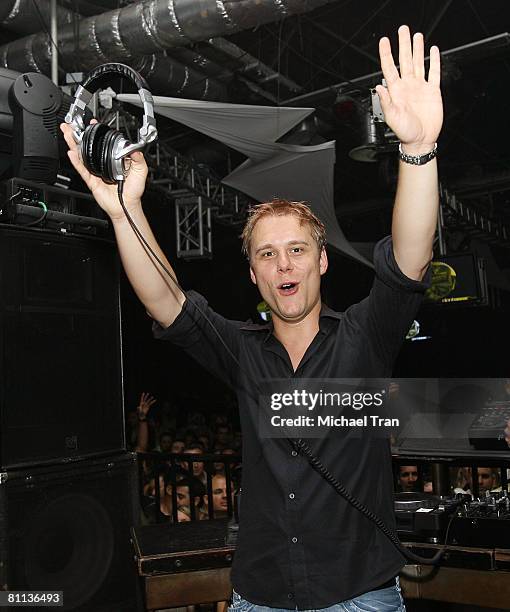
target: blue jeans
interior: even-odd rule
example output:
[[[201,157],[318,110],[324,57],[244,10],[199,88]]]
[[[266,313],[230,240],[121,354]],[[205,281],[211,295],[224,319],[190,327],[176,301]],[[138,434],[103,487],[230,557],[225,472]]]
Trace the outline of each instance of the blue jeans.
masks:
[[[405,605],[401,593],[398,576],[395,586],[368,592],[349,600],[347,600],[319,610],[308,610],[304,612],[405,612]],[[244,599],[235,591],[233,591],[231,603],[227,612],[288,612],[288,609],[275,608],[253,604]]]

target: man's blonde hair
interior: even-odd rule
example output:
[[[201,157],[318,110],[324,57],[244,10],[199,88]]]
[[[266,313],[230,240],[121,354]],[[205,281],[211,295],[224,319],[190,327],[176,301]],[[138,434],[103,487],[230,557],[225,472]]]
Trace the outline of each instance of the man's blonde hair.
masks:
[[[248,218],[241,235],[242,241],[242,250],[249,260],[250,256],[250,249],[252,236],[255,226],[260,219],[266,216],[280,216],[291,215],[299,219],[301,224],[308,223],[310,227],[311,234],[317,245],[320,253],[326,244],[326,233],[324,225],[305,202],[297,202],[284,199],[274,198],[273,200],[255,205],[248,210]]]

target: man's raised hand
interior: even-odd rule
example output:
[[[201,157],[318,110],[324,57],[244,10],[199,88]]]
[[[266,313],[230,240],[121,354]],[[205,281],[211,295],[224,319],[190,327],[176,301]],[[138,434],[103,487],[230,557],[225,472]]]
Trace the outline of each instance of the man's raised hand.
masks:
[[[137,407],[137,412],[139,417],[146,418],[151,407],[155,404],[157,400],[153,396],[146,392],[142,392],[140,398],[139,403]]]
[[[72,164],[90,190],[97,203],[113,220],[124,218],[124,213],[119,202],[116,184],[107,184],[100,178],[90,173],[81,160],[78,149],[73,137],[71,126],[63,122],[60,127],[64,135],[66,142],[69,147],[68,156]],[[138,151],[129,156],[131,161],[129,171],[124,185],[123,196],[127,210],[131,212],[140,207],[148,172],[147,166],[142,153]]]
[[[440,89],[440,56],[438,46],[433,46],[430,50],[430,65],[427,79],[425,74],[424,57],[424,42],[422,33],[417,33],[411,38],[408,26],[401,26],[398,31],[399,41],[399,71],[395,64],[389,39],[385,37],[379,41],[379,51],[382,71],[387,87],[380,85],[376,87],[386,122],[402,144],[405,154],[418,155],[429,152],[437,141],[443,121],[443,107]]]

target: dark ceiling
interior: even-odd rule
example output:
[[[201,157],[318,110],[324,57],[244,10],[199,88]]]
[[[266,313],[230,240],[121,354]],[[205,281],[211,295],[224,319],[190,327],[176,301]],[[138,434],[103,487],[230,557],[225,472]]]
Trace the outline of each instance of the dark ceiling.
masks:
[[[346,98],[353,97],[357,109],[360,100],[368,97],[368,88],[378,82],[378,78],[358,80],[379,70],[378,39],[388,34],[395,49],[397,27],[404,23],[425,34],[427,46],[435,44],[444,52],[471,45],[443,56],[443,92],[445,108],[445,121],[439,145],[441,178],[443,184],[473,202],[488,214],[509,218],[508,193],[510,182],[508,141],[510,130],[507,107],[510,90],[510,38],[503,36],[495,42],[479,42],[510,31],[510,4],[502,1],[486,2],[475,0],[416,0],[412,2],[396,0],[375,3],[367,0],[346,0],[282,22],[261,27],[257,31],[245,32],[232,37],[237,44],[295,81],[305,91],[297,96],[281,90],[276,93],[281,104],[290,105],[315,106],[327,125],[321,124],[323,137],[337,140],[336,189],[336,207],[345,228],[348,216],[362,216],[365,210],[371,215],[385,205],[394,185],[395,173],[394,155],[379,157],[379,163],[364,163],[351,160],[348,155],[349,150],[362,143],[358,114],[349,113],[349,104],[335,104],[339,91]],[[356,239],[369,239],[357,234]]]
[[[228,101],[255,104],[310,106],[317,108],[316,121],[309,122],[288,138],[294,143],[307,144],[334,139],[337,143],[337,160],[335,178],[335,204],[342,228],[351,240],[371,241],[388,228],[396,166],[394,152],[379,155],[375,163],[356,162],[347,156],[351,149],[364,143],[360,117],[366,106],[369,90],[381,78],[367,76],[378,72],[378,39],[387,34],[395,45],[398,25],[405,24],[425,34],[427,47],[435,43],[443,53],[443,91],[445,106],[445,122],[439,145],[440,174],[443,185],[488,217],[510,223],[508,195],[510,189],[509,152],[510,128],[507,108],[510,90],[510,35],[503,36],[491,41],[483,41],[510,31],[510,3],[503,0],[387,0],[339,0],[314,11],[231,35],[228,39],[280,76],[268,78],[259,72],[226,63],[232,74],[227,83]],[[193,155],[196,161],[208,164],[220,175],[241,158],[200,135],[169,121],[162,129],[163,137],[182,153]],[[130,2],[68,0],[58,4],[85,16],[122,6]],[[0,30],[0,45],[18,37],[12,31]],[[191,47],[196,53],[211,52],[206,43],[196,43]],[[504,249],[496,249],[501,266],[510,265]]]

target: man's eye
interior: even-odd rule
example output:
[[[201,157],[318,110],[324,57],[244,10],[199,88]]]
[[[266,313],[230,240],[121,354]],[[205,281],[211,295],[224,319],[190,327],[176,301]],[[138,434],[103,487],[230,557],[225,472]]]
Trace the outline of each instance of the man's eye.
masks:
[[[298,253],[303,251],[302,247],[294,247],[290,250],[294,253]]]
[[[265,257],[269,257],[274,254],[273,253],[272,251],[265,251],[267,252],[263,252],[262,256]]]

